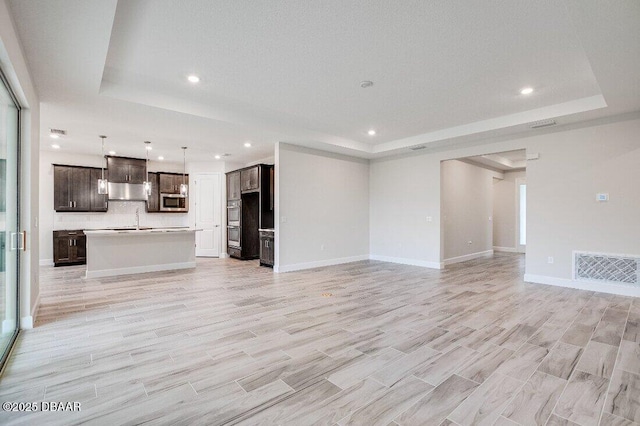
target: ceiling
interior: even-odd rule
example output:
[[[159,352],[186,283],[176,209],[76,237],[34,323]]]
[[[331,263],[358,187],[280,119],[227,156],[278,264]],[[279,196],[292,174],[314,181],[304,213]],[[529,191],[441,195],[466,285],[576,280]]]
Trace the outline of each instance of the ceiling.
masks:
[[[511,151],[489,154],[479,156],[467,157],[461,160],[487,169],[504,172],[514,171],[518,171],[526,169],[526,150],[524,149]]]
[[[152,140],[155,155],[162,155],[169,161],[181,161],[181,146],[188,146],[188,161],[211,160],[215,154],[229,153],[231,161],[250,162],[273,155],[274,143],[280,141],[368,158],[407,152],[409,147],[484,143],[494,137],[534,132],[528,124],[553,117],[561,125],[640,110],[640,1],[565,0],[561,1],[494,0],[431,2],[419,1],[372,2],[368,0],[287,1],[149,0],[124,1],[110,0],[10,0],[11,9],[41,101],[41,146],[50,150],[49,128],[64,129],[69,134],[58,141],[63,150],[99,154],[99,134],[108,134],[107,147],[123,155],[144,156],[143,140]],[[185,77],[192,74],[201,77],[198,84],[189,83]],[[523,87],[533,87],[532,95],[519,94]],[[360,88],[361,81],[373,81],[372,87]]]

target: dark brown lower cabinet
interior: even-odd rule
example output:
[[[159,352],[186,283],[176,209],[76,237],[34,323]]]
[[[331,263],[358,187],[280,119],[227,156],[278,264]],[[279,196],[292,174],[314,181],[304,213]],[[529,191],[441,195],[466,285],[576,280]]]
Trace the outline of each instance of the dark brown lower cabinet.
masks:
[[[273,267],[274,263],[274,232],[272,231],[260,230],[260,265]]]
[[[71,265],[86,264],[86,237],[83,230],[65,230],[63,231],[53,231],[53,248],[54,266],[60,266]]]

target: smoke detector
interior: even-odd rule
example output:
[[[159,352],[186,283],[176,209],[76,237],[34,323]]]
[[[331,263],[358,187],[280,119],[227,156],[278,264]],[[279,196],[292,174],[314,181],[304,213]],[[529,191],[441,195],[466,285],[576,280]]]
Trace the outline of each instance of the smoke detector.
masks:
[[[553,119],[548,119],[546,120],[542,120],[529,123],[529,127],[532,129],[542,128],[556,125],[558,123]]]

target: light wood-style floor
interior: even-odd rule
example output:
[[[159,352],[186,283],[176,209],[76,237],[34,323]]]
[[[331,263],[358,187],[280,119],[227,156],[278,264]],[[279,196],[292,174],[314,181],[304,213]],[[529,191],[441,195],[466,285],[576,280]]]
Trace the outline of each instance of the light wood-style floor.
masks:
[[[640,423],[640,300],[522,282],[523,259],[520,255],[499,254],[490,259],[470,261],[443,271],[371,261],[277,275],[253,262],[200,258],[197,269],[189,272],[154,273],[115,279],[83,279],[83,267],[43,268],[41,279],[41,306],[35,330],[23,332],[0,383],[0,401],[81,401],[81,413],[0,413],[0,424],[127,424],[362,425],[468,425],[472,424],[625,425]]]

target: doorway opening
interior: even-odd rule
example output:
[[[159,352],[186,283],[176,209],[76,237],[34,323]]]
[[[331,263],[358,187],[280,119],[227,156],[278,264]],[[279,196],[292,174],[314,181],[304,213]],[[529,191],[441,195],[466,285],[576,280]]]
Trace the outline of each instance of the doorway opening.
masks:
[[[525,253],[527,236],[527,219],[526,150],[516,150],[455,159],[441,162],[441,215],[442,219],[441,238],[441,261],[444,266],[479,258],[488,257],[500,252],[515,253]]]

